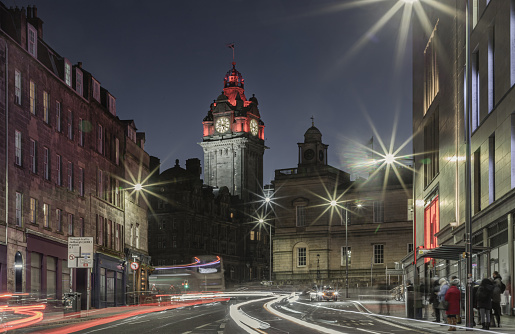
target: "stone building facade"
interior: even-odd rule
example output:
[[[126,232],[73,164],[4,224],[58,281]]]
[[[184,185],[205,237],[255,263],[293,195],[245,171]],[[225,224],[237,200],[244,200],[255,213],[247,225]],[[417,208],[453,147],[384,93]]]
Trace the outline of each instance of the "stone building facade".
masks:
[[[0,291],[23,292],[50,300],[60,300],[64,292],[72,290],[83,293],[83,308],[122,305],[126,303],[127,272],[123,262],[127,260],[126,247],[147,255],[146,234],[147,225],[145,201],[124,195],[132,182],[127,175],[148,175],[149,156],[144,151],[144,133],[137,134],[134,122],[121,122],[116,113],[116,97],[100,85],[99,80],[79,64],[74,65],[43,41],[43,23],[34,7],[9,9],[0,3],[0,37],[1,135],[4,139],[0,153],[2,163],[0,167],[1,180],[0,235]],[[94,265],[92,269],[68,268],[67,240],[70,236],[92,237],[94,241]],[[138,225],[141,241],[136,248],[123,236],[134,231],[129,227]]]
[[[437,7],[420,3],[428,18],[427,22],[413,21],[413,152],[417,158],[414,185],[414,195],[416,199],[416,248],[433,249],[443,246],[464,246],[467,238],[465,226],[466,204],[466,138],[464,93],[466,89],[465,83],[466,55],[465,1],[436,1],[452,9],[444,12]],[[505,282],[514,278],[514,235],[515,189],[515,138],[513,109],[515,96],[515,42],[514,19],[515,1],[500,1],[474,0],[470,9],[471,32],[470,37],[470,107],[469,111],[471,139],[471,201],[472,229],[470,239],[473,247],[488,247],[486,252],[473,252],[473,280],[490,277],[493,271],[499,271]],[[465,285],[466,271],[465,261],[461,258],[425,260],[419,255],[406,259],[406,264],[417,263],[408,267],[409,275],[417,281],[436,277],[458,276]],[[502,301],[511,314],[513,307],[512,298]]]
[[[295,284],[332,283],[341,287],[345,285],[346,271],[348,267],[349,287],[355,288],[385,283],[386,269],[395,267],[395,262],[407,255],[412,243],[412,219],[410,215],[411,191],[411,172],[409,168],[398,167],[402,182],[392,173],[388,177],[383,169],[376,170],[370,178],[351,181],[349,174],[327,164],[327,152],[328,146],[323,144],[321,132],[313,125],[304,135],[304,142],[299,144],[299,165],[295,168],[276,170],[274,183],[275,189],[274,199],[275,223],[276,228],[273,243],[273,272],[276,280],[280,282],[291,282]],[[389,283],[394,284],[398,281],[398,277],[392,277]]]

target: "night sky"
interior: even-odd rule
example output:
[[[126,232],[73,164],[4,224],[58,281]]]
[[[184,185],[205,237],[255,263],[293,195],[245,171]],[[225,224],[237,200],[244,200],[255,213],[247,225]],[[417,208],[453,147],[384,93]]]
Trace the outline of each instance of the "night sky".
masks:
[[[363,150],[352,141],[365,145],[373,135],[372,124],[388,145],[396,124],[396,147],[409,138],[412,132],[411,44],[399,47],[399,38],[403,7],[395,0],[326,1],[322,0],[251,0],[119,1],[69,0],[35,1],[3,0],[6,7],[36,5],[43,24],[43,39],[57,52],[75,64],[80,61],[117,99],[117,115],[122,119],[134,119],[138,130],[146,133],[146,152],[162,160],[162,171],[175,164],[176,158],[184,168],[186,159],[196,157],[203,160],[203,151],[197,143],[202,141],[202,123],[211,103],[222,92],[224,75],[231,68],[232,52],[225,44],[234,43],[236,67],[244,76],[246,97],[257,96],[262,119],[265,123],[265,143],[270,149],[265,152],[264,183],[270,183],[275,169],[297,167],[297,143],[303,141],[303,134],[311,125],[311,116],[329,148],[329,164],[354,173],[353,164],[362,157]],[[368,32],[396,3],[400,9],[375,33]],[[411,143],[403,152],[411,153]]]

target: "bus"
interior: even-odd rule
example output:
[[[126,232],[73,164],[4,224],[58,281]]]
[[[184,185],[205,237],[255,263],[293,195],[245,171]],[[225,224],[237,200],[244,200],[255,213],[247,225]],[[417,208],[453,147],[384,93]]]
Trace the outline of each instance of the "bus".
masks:
[[[154,271],[149,277],[149,285],[151,290],[159,294],[175,294],[191,292],[225,291],[225,285],[223,263],[221,257],[214,255],[200,255],[192,258],[191,263],[182,265],[162,266],[155,267]]]

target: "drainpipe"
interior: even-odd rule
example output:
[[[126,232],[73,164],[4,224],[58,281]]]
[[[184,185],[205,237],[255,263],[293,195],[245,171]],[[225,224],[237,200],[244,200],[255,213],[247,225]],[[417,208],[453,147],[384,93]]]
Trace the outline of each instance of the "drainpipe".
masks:
[[[9,180],[8,176],[9,164],[9,153],[8,148],[9,140],[9,128],[8,115],[9,117],[8,108],[8,62],[8,47],[7,42],[8,41],[4,40],[5,46],[5,60],[6,58],[5,67],[5,128],[5,171],[5,213],[5,240],[6,248],[8,243],[8,219],[9,215],[8,198],[8,188]]]

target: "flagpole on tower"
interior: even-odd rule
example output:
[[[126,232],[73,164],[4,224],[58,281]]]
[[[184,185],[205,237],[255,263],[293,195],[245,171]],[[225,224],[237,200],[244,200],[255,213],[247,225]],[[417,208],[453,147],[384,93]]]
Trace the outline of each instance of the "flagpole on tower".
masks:
[[[235,45],[234,43],[230,43],[226,45],[228,46],[227,47],[231,48],[232,49],[233,57],[233,61],[234,63],[235,55]]]

